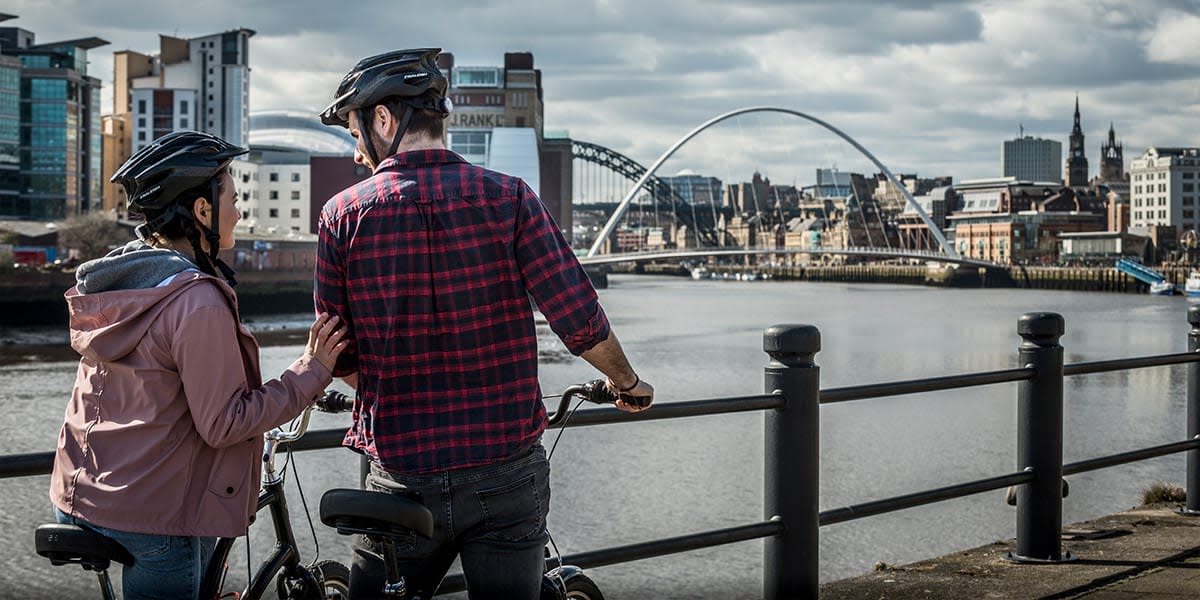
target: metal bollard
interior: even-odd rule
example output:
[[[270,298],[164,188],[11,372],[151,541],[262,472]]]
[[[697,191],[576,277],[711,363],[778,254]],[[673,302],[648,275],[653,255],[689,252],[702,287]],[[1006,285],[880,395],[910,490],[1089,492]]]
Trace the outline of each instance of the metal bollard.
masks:
[[[813,360],[820,347],[820,333],[816,327],[808,325],[775,325],[765,330],[763,346],[770,358],[765,370],[765,393],[781,393],[786,400],[785,408],[767,414],[765,421],[765,453],[764,510],[766,519],[781,519],[784,525],[783,534],[764,540],[764,597],[769,600],[785,598],[817,598],[819,586],[818,570],[819,528],[819,369]]]
[[[1064,559],[1061,549],[1062,509],[1063,399],[1063,349],[1059,342],[1064,330],[1064,318],[1056,313],[1026,313],[1018,319],[1018,332],[1023,341],[1019,348],[1019,363],[1037,369],[1033,380],[1020,382],[1018,389],[1018,469],[1031,470],[1035,476],[1032,482],[1017,487],[1017,521],[1016,554],[1008,556],[1013,560],[1031,562],[1057,562]]]
[[[1200,432],[1200,364],[1194,362],[1187,365],[1187,397],[1186,430],[1188,439],[1196,439]],[[1186,508],[1181,512],[1192,515],[1200,515],[1200,449],[1186,451]],[[1200,352],[1200,306],[1193,305],[1189,307],[1187,317],[1190,327],[1188,338],[1188,352]]]

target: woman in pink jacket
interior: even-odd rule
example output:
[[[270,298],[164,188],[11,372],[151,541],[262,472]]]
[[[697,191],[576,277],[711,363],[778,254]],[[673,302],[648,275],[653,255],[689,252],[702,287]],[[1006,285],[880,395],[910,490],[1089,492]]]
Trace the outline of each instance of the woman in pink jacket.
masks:
[[[240,218],[229,162],[248,151],[205,133],[182,131],[165,135],[131,157],[111,179],[125,186],[130,212],[146,219],[137,229],[139,239],[77,268],[77,285],[67,293],[71,344],[82,357],[58,443],[49,493],[59,521],[88,527],[116,539],[134,555],[135,564],[123,570],[123,598],[194,598],[217,536],[244,536],[254,511],[258,486],[262,433],[297,416],[319,396],[331,381],[331,369],[347,342],[336,318],[321,314],[311,327],[305,352],[278,379],[262,382],[256,341],[239,319],[232,270],[218,258],[218,250],[233,247],[233,227]]]

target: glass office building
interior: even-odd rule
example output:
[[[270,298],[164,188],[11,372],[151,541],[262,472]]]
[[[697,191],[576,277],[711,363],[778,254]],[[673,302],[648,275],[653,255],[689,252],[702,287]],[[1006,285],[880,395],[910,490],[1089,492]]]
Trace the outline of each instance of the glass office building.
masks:
[[[33,34],[23,29],[8,27],[0,30],[0,132],[0,218],[54,221],[86,214],[100,207],[101,172],[100,81],[87,75],[87,50],[107,44],[97,37],[35,45]],[[15,164],[12,157],[14,123],[16,156]]]

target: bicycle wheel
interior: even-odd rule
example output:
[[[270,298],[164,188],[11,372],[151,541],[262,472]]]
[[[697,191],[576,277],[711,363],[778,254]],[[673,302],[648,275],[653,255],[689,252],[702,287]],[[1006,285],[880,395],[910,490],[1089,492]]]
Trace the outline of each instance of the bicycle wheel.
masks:
[[[586,575],[582,573],[575,573],[565,578],[566,599],[571,600],[603,600],[603,595],[596,584]]]
[[[332,560],[323,560],[310,567],[305,568],[322,584],[318,594],[313,594],[310,586],[305,584],[289,585],[282,577],[278,580],[279,592],[279,597],[291,600],[309,600],[317,598],[324,600],[347,600],[349,596],[349,569],[344,565]]]

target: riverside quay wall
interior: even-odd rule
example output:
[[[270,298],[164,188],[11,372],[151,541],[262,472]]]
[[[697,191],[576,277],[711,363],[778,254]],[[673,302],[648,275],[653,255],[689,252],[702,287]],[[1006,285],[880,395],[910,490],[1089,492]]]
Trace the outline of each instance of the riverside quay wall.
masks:
[[[1016,265],[1002,268],[948,267],[890,264],[884,263],[828,266],[768,265],[705,265],[708,277],[735,279],[751,276],[785,280],[904,284],[955,287],[995,287],[1133,293],[1148,293],[1148,285],[1113,268],[1053,267]],[[616,266],[613,271],[671,275],[691,275],[690,271],[677,264],[647,264]],[[1191,267],[1155,268],[1182,291]]]
[[[999,287],[1132,293],[1148,293],[1147,285],[1113,268],[1031,267],[1017,266],[989,269],[928,267],[923,265],[859,264],[834,266],[777,266],[706,265],[710,276],[733,278],[752,274],[782,280],[904,284],[955,287]],[[67,323],[67,311],[63,293],[75,283],[73,271],[22,269],[0,273],[0,325],[54,325]],[[237,272],[239,305],[244,315],[300,313],[312,310],[313,285],[311,268]],[[675,262],[616,265],[613,272],[691,276],[691,272]],[[1170,267],[1157,269],[1181,289],[1191,267]],[[606,286],[606,274],[590,273],[598,288]]]
[[[74,271],[22,269],[0,273],[0,325],[66,325],[68,317],[64,293],[76,283]],[[238,272],[236,289],[240,311],[245,315],[281,314],[309,312],[313,310],[313,274],[311,268],[292,270],[271,270]]]

